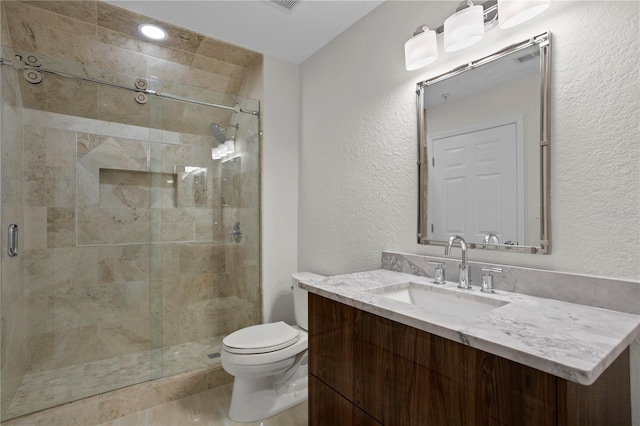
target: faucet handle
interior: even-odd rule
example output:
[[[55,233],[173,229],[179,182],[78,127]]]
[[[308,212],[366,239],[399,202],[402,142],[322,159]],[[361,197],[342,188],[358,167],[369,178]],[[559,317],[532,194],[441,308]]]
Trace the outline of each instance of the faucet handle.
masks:
[[[435,270],[434,279],[433,283],[443,285],[441,284],[445,284],[445,273],[444,266],[443,262],[431,261],[429,261],[429,264],[434,264],[435,266]]]
[[[496,293],[493,289],[493,279],[492,272],[501,273],[504,269],[495,267],[484,266],[482,269],[483,275],[482,274],[481,292],[488,293]]]

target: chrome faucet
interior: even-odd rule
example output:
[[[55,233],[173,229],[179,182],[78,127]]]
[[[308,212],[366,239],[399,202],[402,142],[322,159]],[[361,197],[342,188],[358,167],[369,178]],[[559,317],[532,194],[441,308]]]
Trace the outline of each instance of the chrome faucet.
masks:
[[[455,235],[449,238],[447,246],[445,248],[445,255],[449,255],[452,246],[455,242],[459,242],[461,249],[462,253],[461,264],[459,268],[459,281],[458,288],[470,290],[471,288],[471,281],[469,275],[469,271],[467,259],[467,246],[465,240],[461,236]]]
[[[490,244],[492,240],[493,242],[494,240],[494,244],[499,244],[499,240],[497,235],[493,233],[488,233],[484,236],[483,243],[484,244]]]

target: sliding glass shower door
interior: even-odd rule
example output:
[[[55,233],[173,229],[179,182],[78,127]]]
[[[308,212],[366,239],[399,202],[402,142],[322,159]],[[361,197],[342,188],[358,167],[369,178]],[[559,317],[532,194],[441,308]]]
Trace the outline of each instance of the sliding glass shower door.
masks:
[[[2,317],[2,420],[131,385],[195,369],[217,367],[222,337],[239,328],[260,322],[259,249],[259,102],[173,82],[115,73],[39,55],[43,67],[56,72],[37,72],[42,81],[32,83],[14,66],[0,66],[1,98],[0,147],[2,154],[2,289],[0,298]],[[234,152],[214,161],[211,150],[220,143],[211,129],[214,123],[226,140],[233,140]],[[18,256],[8,256],[8,231],[11,224],[18,226]],[[134,89],[137,82],[159,93],[173,95],[170,99]],[[2,57],[15,58],[15,52],[3,48]]]
[[[160,262],[151,269],[160,273],[160,281],[152,283],[155,341],[162,342],[162,361],[154,364],[153,377],[167,376],[194,369],[217,365],[223,337],[238,329],[261,322],[259,251],[260,247],[259,211],[259,102],[174,82],[151,81],[151,87],[162,84],[163,91],[178,99],[155,99],[159,104],[152,114],[161,117],[159,141],[151,145],[151,169],[172,175],[163,181],[175,181],[171,195],[167,191],[155,210],[151,236],[152,260]],[[226,143],[227,147],[233,146],[233,150],[218,159],[212,159],[212,149]],[[210,105],[231,106],[219,109]]]

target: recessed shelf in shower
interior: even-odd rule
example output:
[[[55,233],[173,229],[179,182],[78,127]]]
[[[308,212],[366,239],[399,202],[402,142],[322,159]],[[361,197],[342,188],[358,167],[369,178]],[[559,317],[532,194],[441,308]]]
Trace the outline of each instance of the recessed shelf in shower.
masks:
[[[178,195],[178,174],[114,169],[100,168],[99,173],[99,207],[142,208],[148,208],[177,207]]]

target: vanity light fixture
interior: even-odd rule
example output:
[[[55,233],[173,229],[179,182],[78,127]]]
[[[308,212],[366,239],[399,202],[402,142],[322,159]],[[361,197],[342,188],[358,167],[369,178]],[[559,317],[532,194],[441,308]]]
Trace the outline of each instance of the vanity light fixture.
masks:
[[[220,143],[217,147],[213,148],[212,149],[212,159],[220,159],[226,155],[227,151],[224,143]]]
[[[216,160],[217,159],[221,159],[222,157],[221,153],[220,155],[220,149],[219,151],[218,147],[214,147],[216,148],[212,148],[212,159]]]
[[[227,128],[235,128],[235,133],[233,137],[231,137],[227,138],[225,142],[224,141],[225,150],[227,154],[233,153],[235,149],[235,144],[234,140],[237,133],[238,132],[239,124],[234,124],[236,125],[232,125]]]
[[[227,154],[233,153],[235,148],[234,143],[235,142],[231,139],[227,140],[226,140],[224,144],[225,148]]]
[[[550,0],[523,0],[519,1],[509,0],[502,0],[498,2],[499,27],[502,29],[510,28],[526,21],[532,18],[547,9],[550,4]]]
[[[225,130],[220,130],[216,123],[214,127],[212,124],[212,128],[217,128],[220,135],[213,134],[221,141],[224,140],[226,141],[222,142],[216,147],[212,149],[212,159],[220,159],[226,155],[235,152],[235,135],[232,137],[225,136],[225,132],[230,128],[235,128],[236,135],[240,124],[231,125],[224,129]]]
[[[551,0],[489,0],[477,5],[471,0],[462,2],[456,13],[447,18],[443,25],[434,30],[430,30],[425,24],[417,28],[412,38],[405,43],[405,61],[406,69],[410,71],[418,69],[428,65],[437,59],[438,53],[436,35],[444,32],[444,41],[443,45],[446,52],[454,52],[473,45],[482,39],[484,32],[494,27],[497,21],[501,29],[511,28],[532,18],[546,9],[549,5]]]
[[[412,38],[405,43],[405,54],[406,70],[413,70],[421,68],[428,65],[437,59],[438,55],[438,49],[437,45],[436,32],[429,29],[425,24],[416,29]]]
[[[474,4],[471,0],[468,0],[466,8],[460,10],[445,20],[444,25],[444,50],[447,52],[452,52],[460,50],[470,46],[478,42],[483,38],[485,29],[484,10],[483,6]]]
[[[143,23],[138,26],[138,30],[141,34],[150,39],[155,40],[163,40],[167,38],[168,34],[166,30],[159,26],[153,24]]]

